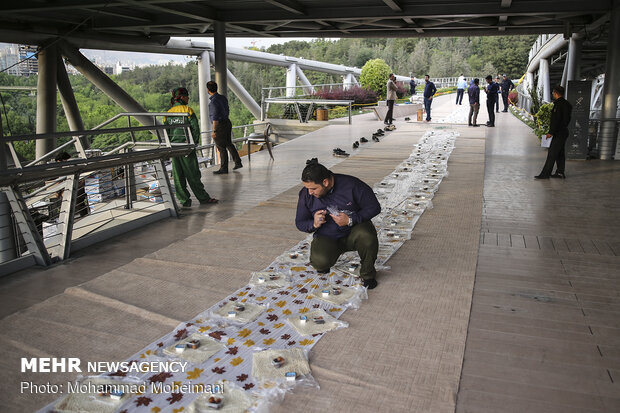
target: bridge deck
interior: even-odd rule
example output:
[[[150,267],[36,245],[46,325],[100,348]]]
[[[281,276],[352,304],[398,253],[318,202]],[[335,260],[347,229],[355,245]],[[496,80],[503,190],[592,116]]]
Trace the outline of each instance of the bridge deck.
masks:
[[[345,411],[519,411],[614,411],[620,406],[618,355],[620,344],[618,277],[620,246],[618,196],[620,169],[615,163],[569,162],[566,181],[535,182],[531,178],[541,167],[544,155],[527,129],[509,114],[500,114],[496,130],[451,126],[461,133],[449,163],[449,173],[432,202],[435,207],[424,214],[416,226],[413,237],[390,259],[391,270],[379,272],[380,285],[358,311],[348,311],[342,316],[351,327],[324,336],[311,353],[311,365],[322,390],[291,394],[272,410]],[[378,144],[366,144],[349,159],[333,158],[330,150],[337,145],[348,150],[353,141],[381,125],[366,116],[355,118],[353,125],[334,125],[278,147],[273,165],[263,152],[252,157],[252,165],[223,177],[205,176],[208,192],[224,201],[220,205],[194,208],[181,220],[172,219],[101,244],[65,263],[45,271],[31,270],[1,280],[2,315],[0,340],[4,349],[1,403],[7,411],[30,411],[56,398],[49,395],[18,395],[19,380],[41,381],[41,375],[19,373],[18,357],[67,356],[109,361],[123,359],[248,282],[249,272],[262,268],[304,236],[292,226],[300,173],[306,158],[316,156],[335,171],[354,174],[373,184],[392,171],[430,125],[397,123],[398,128]],[[451,95],[436,99],[433,118],[438,119],[453,111]],[[57,374],[52,378],[58,382],[74,378],[73,374]]]

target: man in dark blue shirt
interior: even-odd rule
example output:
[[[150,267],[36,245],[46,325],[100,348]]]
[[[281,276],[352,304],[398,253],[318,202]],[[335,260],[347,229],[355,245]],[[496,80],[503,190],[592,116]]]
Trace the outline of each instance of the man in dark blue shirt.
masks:
[[[492,75],[489,75],[485,78],[487,82],[487,86],[484,90],[487,95],[487,108],[489,120],[485,125],[489,127],[494,127],[495,119],[494,107],[497,101],[498,97],[499,85],[493,81]]]
[[[509,79],[508,79],[506,74],[503,75],[503,80],[501,84],[501,93],[504,106],[503,112],[507,112],[509,104],[508,103],[508,98],[510,91],[514,89],[515,87],[513,82]]]
[[[365,287],[372,289],[377,286],[375,263],[378,251],[378,239],[376,229],[370,220],[381,212],[381,207],[371,188],[356,177],[340,174],[334,174],[324,166],[318,163],[317,158],[310,159],[302,173],[304,188],[300,190],[296,216],[296,226],[300,231],[314,233],[311,249],[310,260],[313,267],[320,273],[327,273],[336,262],[341,254],[348,251],[357,251],[361,260],[360,276]]]
[[[427,115],[426,118],[426,122],[431,121],[431,105],[433,97],[437,90],[433,82],[430,81],[430,76],[425,74],[424,104],[425,110]]]
[[[470,108],[468,119],[468,126],[478,127],[477,121],[477,117],[479,110],[480,102],[480,98],[479,79],[475,78],[468,89],[468,93]],[[472,120],[472,115],[473,117],[473,123]]]
[[[217,93],[217,83],[210,80],[207,84],[207,89],[210,96],[209,109],[209,114],[212,125],[212,137],[217,147],[220,157],[221,165],[219,170],[212,172],[215,174],[228,174],[228,151],[235,162],[234,170],[238,169],[243,167],[240,157],[236,148],[232,142],[232,125],[229,119],[229,108],[228,101],[226,97]]]
[[[415,78],[412,74],[410,82],[410,92],[412,96],[415,95],[416,95],[416,88],[417,84],[415,80]]]

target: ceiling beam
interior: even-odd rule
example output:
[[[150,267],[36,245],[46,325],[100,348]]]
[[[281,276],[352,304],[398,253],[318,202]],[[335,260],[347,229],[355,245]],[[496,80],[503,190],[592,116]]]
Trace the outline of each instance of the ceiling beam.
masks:
[[[399,12],[399,13],[404,11],[402,6],[398,0],[383,0],[383,1],[391,10],[395,12]]]
[[[509,8],[511,6],[512,0],[501,0],[501,8]]]
[[[414,28],[415,31],[419,33],[423,33],[424,32],[422,28],[411,18],[410,17],[406,17],[402,19],[404,20],[404,21]]]
[[[179,10],[171,8],[159,6],[146,2],[134,0],[120,0],[124,3],[135,6],[138,8],[144,8],[175,15],[191,19],[210,23],[217,18],[216,13],[214,13],[212,8],[208,13],[209,17],[205,17],[192,13],[186,12]]]
[[[278,7],[292,13],[299,15],[305,15],[306,11],[302,5],[292,0],[264,0],[268,3]]]

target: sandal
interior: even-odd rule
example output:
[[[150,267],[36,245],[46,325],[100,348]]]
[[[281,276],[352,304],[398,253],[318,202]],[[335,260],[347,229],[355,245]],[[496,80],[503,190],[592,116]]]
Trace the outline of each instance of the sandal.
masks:
[[[220,201],[217,199],[213,198],[209,198],[209,199],[204,201],[200,201],[200,204],[216,204]]]

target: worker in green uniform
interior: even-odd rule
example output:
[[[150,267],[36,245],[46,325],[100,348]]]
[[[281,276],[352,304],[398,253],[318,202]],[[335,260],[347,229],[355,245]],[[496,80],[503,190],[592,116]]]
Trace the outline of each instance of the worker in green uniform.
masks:
[[[172,157],[172,163],[174,183],[176,191],[176,195],[180,203],[185,207],[191,207],[191,203],[190,194],[187,188],[187,182],[192,191],[201,204],[213,204],[219,201],[212,197],[207,193],[201,180],[201,173],[199,167],[196,151],[194,150],[184,157]],[[196,115],[192,108],[188,106],[189,94],[186,88],[180,87],[172,91],[171,107],[167,112],[174,113],[188,113],[189,117],[183,116],[172,116],[164,118],[164,123],[168,125],[181,124],[189,122],[192,136],[195,144],[200,140],[200,131]],[[168,129],[169,138],[172,143],[185,143],[189,141],[184,128]]]

